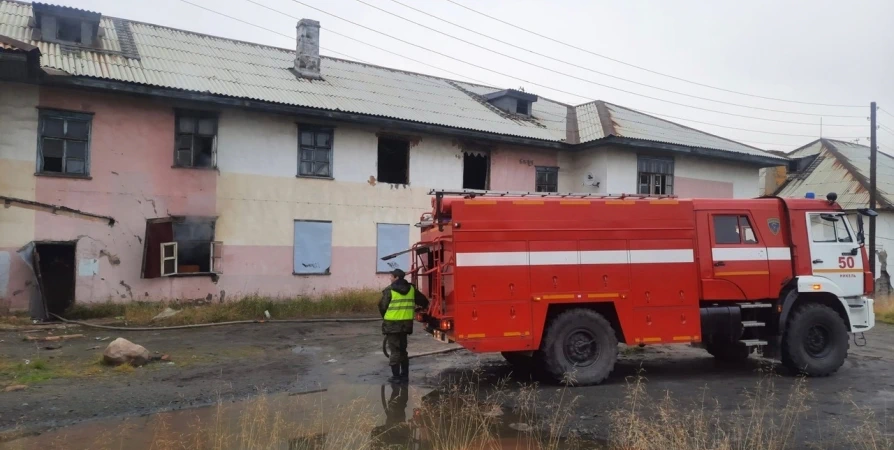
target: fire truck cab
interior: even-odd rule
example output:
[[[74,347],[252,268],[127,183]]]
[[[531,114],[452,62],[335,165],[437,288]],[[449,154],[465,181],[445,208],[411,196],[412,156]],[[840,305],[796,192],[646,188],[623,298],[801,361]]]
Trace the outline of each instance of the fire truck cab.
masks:
[[[432,191],[432,211],[421,218],[421,241],[413,246],[412,279],[432,301],[428,310],[415,315],[427,331],[444,342],[455,342],[474,352],[501,352],[511,364],[537,364],[558,379],[570,374],[577,384],[598,384],[609,375],[617,359],[618,345],[687,344],[701,346],[719,360],[742,360],[757,348],[765,356],[779,359],[791,370],[814,376],[831,375],[845,362],[852,333],[862,333],[874,327],[873,280],[863,243],[862,216],[876,214],[866,209],[856,216],[856,230],[830,193],[826,199],[693,199],[623,195],[519,193],[484,191]]]

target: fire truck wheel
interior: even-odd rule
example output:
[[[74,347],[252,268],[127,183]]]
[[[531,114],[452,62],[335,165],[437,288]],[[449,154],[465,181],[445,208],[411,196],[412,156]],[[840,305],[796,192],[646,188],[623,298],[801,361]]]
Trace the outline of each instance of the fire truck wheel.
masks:
[[[618,343],[615,332],[610,323],[600,313],[587,309],[572,309],[559,314],[550,323],[542,344],[541,350],[546,371],[558,380],[562,380],[567,374],[575,385],[590,385],[597,384],[605,380],[613,369],[618,356]]]
[[[849,340],[848,331],[843,320],[832,308],[816,303],[809,303],[797,309],[788,322],[783,340],[781,359],[784,365],[792,371],[805,374],[809,376],[826,376],[838,370],[843,364],[849,348]]]
[[[751,352],[751,348],[739,343],[731,343],[725,342],[723,343],[714,343],[706,344],[706,350],[717,360],[725,362],[740,362],[746,360],[749,356]]]

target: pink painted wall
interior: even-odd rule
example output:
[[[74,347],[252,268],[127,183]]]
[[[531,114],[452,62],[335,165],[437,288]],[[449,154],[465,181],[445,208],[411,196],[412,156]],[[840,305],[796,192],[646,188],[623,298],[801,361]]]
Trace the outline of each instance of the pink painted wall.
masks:
[[[554,167],[558,166],[557,151],[501,147],[491,152],[490,189],[495,190],[535,191],[535,166],[549,166]]]
[[[141,279],[141,271],[146,219],[174,215],[216,215],[216,171],[206,170],[173,169],[174,125],[174,111],[170,104],[143,99],[67,90],[41,88],[40,105],[45,107],[93,113],[90,150],[90,180],[46,177],[36,177],[36,200],[114,217],[117,222],[114,227],[95,222],[43,213],[35,214],[35,240],[78,240],[76,255],[77,260],[100,259],[98,274],[77,276],[76,302],[133,299],[193,298],[206,296],[208,291],[216,291],[210,277]]]
[[[722,182],[680,177],[674,176],[674,194],[683,198],[734,198],[734,184],[730,182]]]

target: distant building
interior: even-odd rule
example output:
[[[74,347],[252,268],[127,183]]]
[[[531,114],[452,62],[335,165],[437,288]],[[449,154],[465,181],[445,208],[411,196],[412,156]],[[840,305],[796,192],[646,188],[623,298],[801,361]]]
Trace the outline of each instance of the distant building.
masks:
[[[771,183],[765,186],[767,195],[777,195],[781,197],[804,197],[811,192],[818,198],[824,198],[830,192],[836,193],[838,197],[837,201],[844,210],[851,211],[869,207],[869,182],[870,148],[856,143],[825,139],[818,139],[787,154],[791,161],[788,166],[762,169],[762,178]],[[876,250],[883,251],[894,246],[894,185],[894,158],[879,151],[877,163],[877,211],[879,215],[876,220],[877,233]],[[880,276],[881,262],[877,259],[875,275]],[[779,180],[782,173],[781,182],[774,186],[770,180]],[[866,220],[866,237],[868,246],[868,220]],[[856,230],[856,218],[854,214],[851,219]]]
[[[226,300],[254,294],[277,297],[320,294],[340,289],[381,287],[391,266],[378,257],[407,248],[419,234],[413,226],[430,207],[430,188],[671,194],[702,197],[756,197],[759,168],[779,165],[785,158],[604,101],[572,106],[525,92],[445,79],[319,55],[320,23],[304,19],[297,25],[297,52],[105,16],[74,8],[0,0],[0,143],[0,196],[9,208],[0,208],[0,301],[16,309],[60,311],[73,302],[190,299]],[[390,262],[407,268],[409,256]]]

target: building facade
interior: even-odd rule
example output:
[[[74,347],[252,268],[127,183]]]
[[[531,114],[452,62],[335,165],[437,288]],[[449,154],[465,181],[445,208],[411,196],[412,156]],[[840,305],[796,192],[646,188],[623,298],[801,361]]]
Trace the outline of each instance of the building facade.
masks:
[[[602,101],[573,107],[520,91],[500,89],[319,56],[319,23],[305,20],[299,22],[297,52],[218,38],[61,7],[0,0],[0,23],[9,35],[0,37],[0,100],[0,198],[6,207],[0,209],[0,302],[13,309],[30,309],[35,316],[61,311],[73,303],[178,299],[228,300],[253,295],[276,297],[312,296],[343,289],[379,288],[386,283],[388,269],[409,266],[408,256],[385,262],[380,257],[407,248],[419,236],[414,224],[431,208],[430,189],[654,194],[693,197],[753,197],[759,194],[759,168],[778,165],[782,159],[761,150]]]

